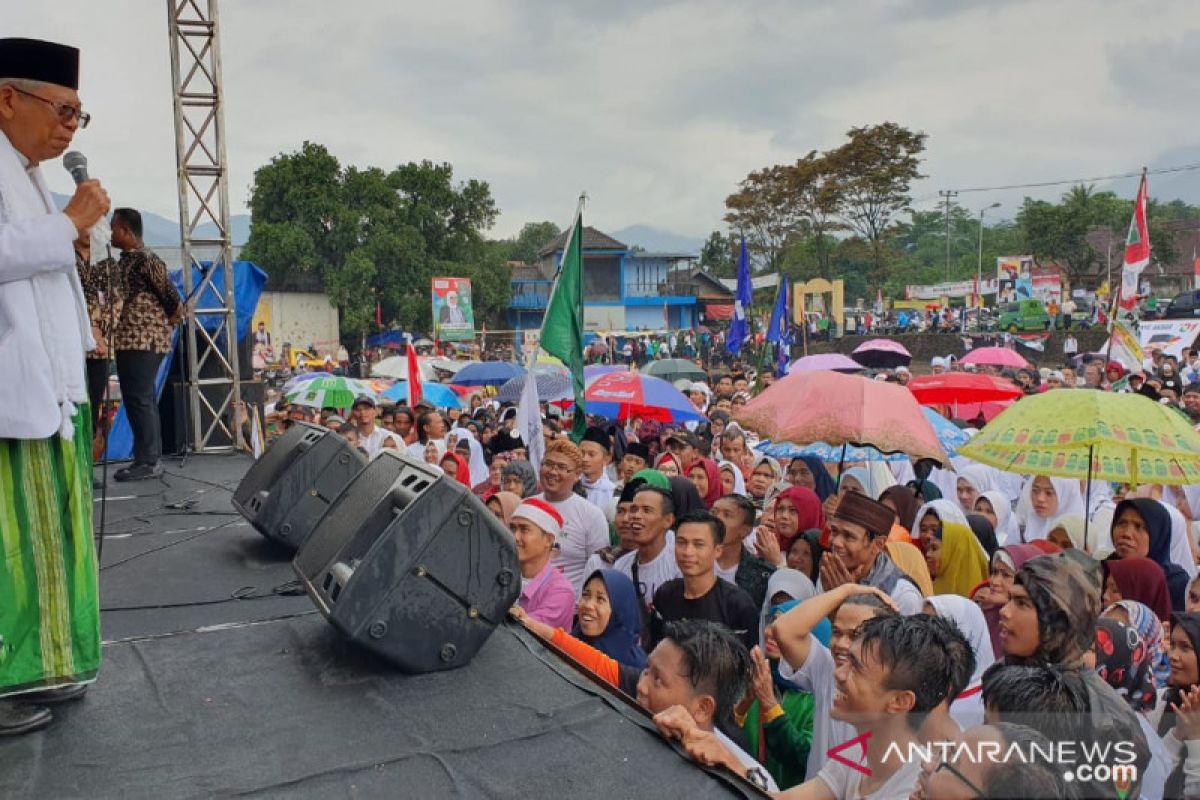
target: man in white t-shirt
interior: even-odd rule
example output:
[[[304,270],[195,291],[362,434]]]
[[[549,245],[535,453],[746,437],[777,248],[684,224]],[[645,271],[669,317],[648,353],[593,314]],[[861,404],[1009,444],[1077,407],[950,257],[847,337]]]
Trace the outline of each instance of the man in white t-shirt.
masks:
[[[612,453],[612,440],[608,433],[600,427],[588,427],[579,445],[582,459],[582,471],[581,482],[587,493],[587,500],[605,513],[612,505],[617,486],[608,476],[606,469],[611,461]]]
[[[643,485],[633,490],[633,496],[627,512],[625,526],[636,549],[618,558],[612,567],[630,577],[638,596],[639,606],[647,618],[654,594],[663,583],[682,576],[674,556],[674,507],[670,494],[663,489]]]
[[[357,398],[352,405],[351,414],[351,419],[358,433],[358,445],[367,453],[368,457],[374,457],[382,448],[386,440],[391,439],[395,447],[394,434],[386,429],[376,425],[376,419],[378,411],[375,400],[369,396],[364,395]]]
[[[603,512],[585,498],[574,493],[574,487],[581,474],[582,456],[579,447],[567,439],[556,439],[548,443],[541,463],[540,476],[543,493],[537,496],[553,505],[563,518],[563,529],[555,544],[553,563],[570,580],[577,597],[586,577],[585,571],[589,556],[609,545],[608,523]]]

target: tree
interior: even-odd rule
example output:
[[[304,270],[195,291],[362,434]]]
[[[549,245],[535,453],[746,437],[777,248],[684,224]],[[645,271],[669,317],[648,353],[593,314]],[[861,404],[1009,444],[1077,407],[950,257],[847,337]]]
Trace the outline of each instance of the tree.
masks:
[[[719,278],[736,278],[738,241],[731,235],[725,235],[718,231],[712,231],[703,245],[699,256],[698,265],[714,277]]]
[[[530,265],[536,261],[538,251],[561,233],[560,229],[556,223],[549,221],[525,223],[515,238],[503,241],[508,247],[506,254],[506,260],[523,262]]]
[[[498,213],[487,183],[475,180],[454,183],[452,165],[426,161],[403,164],[388,172],[378,168],[344,168],[322,145],[306,142],[299,151],[280,155],[256,171],[250,201],[253,220],[245,256],[273,274],[318,273],[332,303],[339,308],[343,337],[354,342],[371,328],[378,301],[386,321],[410,329],[428,329],[431,321],[430,280],[438,274],[472,279],[477,322],[499,319],[508,305],[510,285],[502,253],[485,240],[481,232],[492,226]]]
[[[910,203],[910,188],[913,181],[922,177],[919,171],[920,155],[924,150],[927,137],[925,133],[915,133],[895,123],[887,122],[878,125],[853,128],[846,133],[850,141],[823,156],[840,189],[841,201],[839,211],[842,222],[866,241],[872,249],[871,285],[881,285],[885,277],[885,255],[884,238],[896,215],[907,209]]]
[[[817,275],[828,279],[831,275],[830,258],[833,242],[830,234],[845,227],[838,219],[844,200],[844,185],[842,179],[829,159],[812,151],[787,169],[788,190],[795,205],[797,214],[806,224],[804,234],[805,243],[810,245],[817,261]]]
[[[773,272],[778,270],[780,256],[786,239],[800,219],[791,192],[789,169],[784,166],[772,166],[750,173],[739,185],[739,191],[726,198],[727,213],[724,218],[732,230],[745,237],[748,251],[754,256],[764,271]]]

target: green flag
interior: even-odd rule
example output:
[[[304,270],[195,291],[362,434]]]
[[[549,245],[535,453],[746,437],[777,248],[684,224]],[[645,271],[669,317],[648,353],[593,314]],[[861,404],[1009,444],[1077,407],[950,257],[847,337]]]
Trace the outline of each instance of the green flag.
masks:
[[[547,307],[540,336],[540,348],[561,360],[570,371],[573,379],[575,409],[571,438],[577,443],[582,439],[587,427],[584,393],[583,332],[584,303],[583,296],[583,260],[581,208],[576,215],[566,241],[556,280]]]

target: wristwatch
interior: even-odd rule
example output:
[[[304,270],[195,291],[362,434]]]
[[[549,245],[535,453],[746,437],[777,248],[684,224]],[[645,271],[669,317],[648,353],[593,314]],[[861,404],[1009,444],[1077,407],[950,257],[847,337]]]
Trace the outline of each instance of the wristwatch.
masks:
[[[762,791],[767,792],[769,785],[769,780],[766,771],[760,766],[755,766],[748,769],[745,775],[745,779],[751,784]]]

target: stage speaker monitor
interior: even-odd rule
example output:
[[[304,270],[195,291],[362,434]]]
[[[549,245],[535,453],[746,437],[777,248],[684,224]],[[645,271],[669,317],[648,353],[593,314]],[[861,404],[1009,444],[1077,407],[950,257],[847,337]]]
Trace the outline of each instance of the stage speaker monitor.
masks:
[[[297,422],[270,446],[245,475],[235,491],[232,500],[234,507],[265,537],[295,551],[304,543],[332,502],[366,465],[366,458],[343,437],[323,427]]]
[[[316,606],[337,629],[359,644],[413,674],[461,667],[471,660],[519,598],[521,584],[514,540],[502,522],[464,486],[446,476],[439,468],[386,449],[365,467],[331,506],[293,561],[294,569]]]

